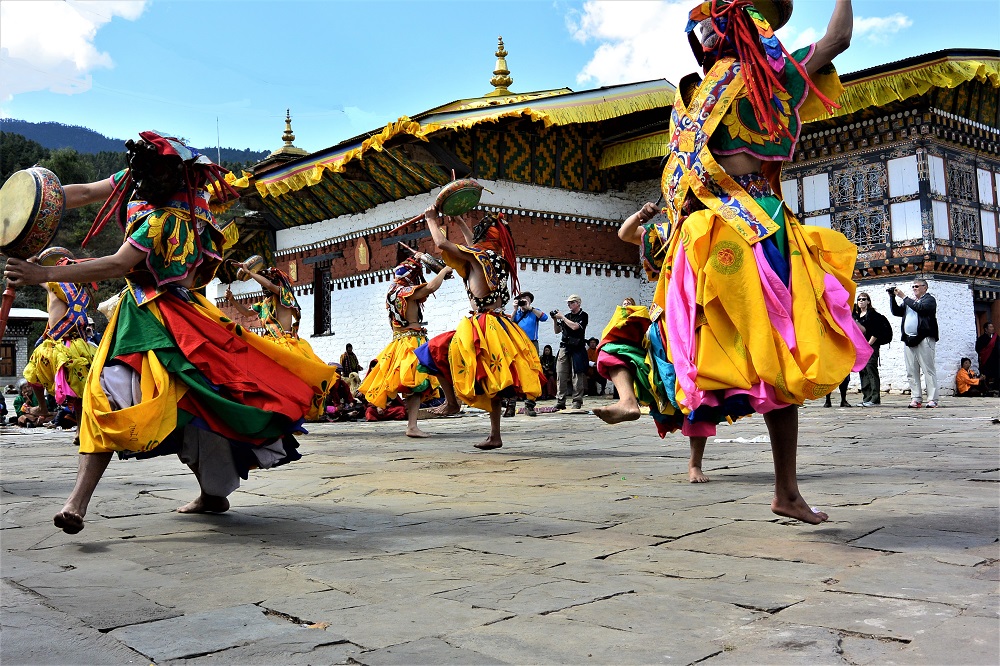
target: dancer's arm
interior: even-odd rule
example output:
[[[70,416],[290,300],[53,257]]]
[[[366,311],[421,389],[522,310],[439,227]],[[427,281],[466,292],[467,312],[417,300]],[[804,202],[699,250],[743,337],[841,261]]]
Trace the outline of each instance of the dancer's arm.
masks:
[[[65,195],[65,209],[74,209],[89,204],[105,201],[111,194],[114,188],[114,184],[110,178],[106,178],[96,182],[81,184],[71,184],[63,186],[63,190]]]
[[[439,289],[444,281],[454,270],[450,267],[446,267],[438,272],[429,282],[416,288],[411,297],[420,300],[425,299]]]
[[[273,294],[280,294],[280,287],[269,280],[258,274],[247,271],[252,279],[259,283],[265,290]],[[243,266],[245,270],[247,268]]]
[[[230,288],[227,286],[226,295],[227,302],[235,308],[241,315],[249,317],[257,317],[257,314],[251,309],[236,300]]]
[[[836,56],[845,51],[850,46],[853,30],[853,11],[851,0],[837,0],[833,13],[826,32],[822,38],[816,42],[814,52],[805,66],[808,73],[813,74],[823,67],[831,63]]]
[[[456,256],[462,255],[456,244],[446,238],[441,229],[437,211],[435,207],[431,206],[425,210],[424,217],[436,247],[443,252],[447,251]]]
[[[452,219],[458,224],[459,228],[462,233],[465,240],[465,244],[469,246],[473,245],[474,239],[474,235],[463,214],[458,216],[453,216]]]
[[[641,227],[660,212],[653,203],[647,202],[641,209],[626,219],[619,228],[618,235],[621,240],[637,245],[641,244],[642,234]]]
[[[78,263],[61,266],[42,266],[32,261],[25,261],[13,258],[8,258],[4,271],[5,278],[14,286],[32,285],[47,282],[71,282],[75,283],[94,282],[123,277],[136,265],[145,259],[145,253],[124,242],[116,254]]]

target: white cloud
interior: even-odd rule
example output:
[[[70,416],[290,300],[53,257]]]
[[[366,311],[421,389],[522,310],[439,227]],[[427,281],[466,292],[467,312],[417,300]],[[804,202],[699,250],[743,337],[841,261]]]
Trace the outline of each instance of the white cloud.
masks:
[[[780,41],[790,53],[816,42],[821,36],[816,29],[812,27],[808,27],[801,31],[791,26],[787,26],[776,32]]]
[[[584,44],[595,42],[596,46],[593,57],[576,76],[579,84],[611,85],[660,78],[665,78],[675,84],[686,74],[699,70],[688,44],[684,31],[691,6],[690,0],[660,0],[656,2],[632,0],[613,1],[587,0],[579,11],[571,11],[566,18],[567,28],[574,39]]]
[[[907,15],[896,13],[885,17],[855,17],[854,24],[854,34],[859,37],[863,37],[874,43],[878,44],[887,42],[890,36],[910,27],[914,23]]]
[[[10,101],[14,95],[26,92],[44,90],[65,94],[75,94],[87,91],[91,86],[91,71],[97,68],[110,68],[115,66],[110,55],[97,49],[93,43],[98,30],[115,17],[136,21],[145,9],[148,0],[68,0],[64,1],[34,0],[22,2],[0,2],[0,101]]]

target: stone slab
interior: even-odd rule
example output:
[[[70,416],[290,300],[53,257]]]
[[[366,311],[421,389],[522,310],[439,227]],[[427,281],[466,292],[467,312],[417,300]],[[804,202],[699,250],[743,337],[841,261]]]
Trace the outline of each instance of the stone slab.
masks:
[[[280,623],[269,620],[259,607],[246,605],[189,615],[115,629],[109,635],[157,662],[172,660],[211,653],[277,636],[296,633],[304,629],[286,622]]]
[[[144,664],[146,659],[116,639],[101,632],[58,610],[50,608],[37,596],[24,591],[6,580],[0,583],[2,604],[0,623],[2,638],[0,645],[0,661],[7,664]]]
[[[942,604],[904,599],[894,599],[872,596],[826,592],[808,599],[789,610],[796,623],[846,631],[859,635],[910,641],[920,632],[926,631],[959,614],[960,610],[954,607]]]

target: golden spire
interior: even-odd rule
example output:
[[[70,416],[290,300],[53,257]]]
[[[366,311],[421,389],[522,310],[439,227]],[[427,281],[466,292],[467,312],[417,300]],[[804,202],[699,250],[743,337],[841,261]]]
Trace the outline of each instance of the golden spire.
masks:
[[[487,97],[509,95],[515,94],[507,89],[513,82],[505,59],[508,54],[504,47],[502,36],[498,37],[498,48],[495,54],[497,58],[495,70],[493,72],[494,76],[489,80],[495,89],[483,96]]]
[[[295,137],[291,125],[290,109],[286,109],[285,129],[282,135],[283,146],[269,155],[269,157],[281,155],[297,156],[308,154],[308,151],[297,147],[293,144]]]
[[[293,134],[291,126],[290,109],[286,109],[285,130],[282,135],[282,139],[285,147],[294,147],[293,143],[295,139],[295,135]]]

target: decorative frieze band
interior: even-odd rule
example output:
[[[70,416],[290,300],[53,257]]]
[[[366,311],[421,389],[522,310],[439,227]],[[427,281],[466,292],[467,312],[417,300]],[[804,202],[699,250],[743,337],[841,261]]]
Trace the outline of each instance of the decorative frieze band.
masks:
[[[642,269],[637,265],[626,265],[601,262],[555,259],[536,257],[518,257],[519,270],[525,270],[571,274],[571,273],[611,277],[639,278]],[[330,291],[354,288],[367,285],[391,281],[393,272],[389,269],[367,272],[330,280]]]
[[[481,212],[503,213],[508,216],[517,215],[544,220],[550,220],[559,222],[578,223],[594,226],[609,226],[617,228],[621,223],[621,219],[609,219],[543,211],[488,205],[481,205],[473,209]],[[395,221],[355,232],[338,236],[313,243],[286,248],[275,252],[275,257],[280,258],[312,251],[325,249],[346,241],[390,231],[405,220]]]

